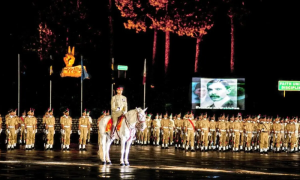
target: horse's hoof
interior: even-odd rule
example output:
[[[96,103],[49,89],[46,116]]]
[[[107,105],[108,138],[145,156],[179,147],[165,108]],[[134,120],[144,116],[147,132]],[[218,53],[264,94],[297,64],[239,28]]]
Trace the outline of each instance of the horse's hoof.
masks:
[[[126,166],[130,166],[130,164],[128,163],[126,164],[124,165]]]
[[[102,165],[106,165],[106,162],[102,162]]]
[[[113,164],[109,161],[110,162],[106,162],[107,165],[111,165]]]
[[[120,163],[120,166],[124,166],[124,163]]]

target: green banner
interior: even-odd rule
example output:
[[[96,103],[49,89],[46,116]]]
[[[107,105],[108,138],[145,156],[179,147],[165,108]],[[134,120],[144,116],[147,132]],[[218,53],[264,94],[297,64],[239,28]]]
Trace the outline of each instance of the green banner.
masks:
[[[127,71],[128,70],[128,66],[122,65],[118,65],[117,69],[120,70]]]
[[[278,81],[278,90],[281,91],[300,91],[300,81]]]

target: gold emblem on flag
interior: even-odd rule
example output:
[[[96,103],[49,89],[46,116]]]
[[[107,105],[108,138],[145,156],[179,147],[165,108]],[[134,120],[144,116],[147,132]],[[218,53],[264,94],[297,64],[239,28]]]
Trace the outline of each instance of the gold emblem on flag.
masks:
[[[75,47],[72,48],[72,52],[70,45],[68,48],[68,52],[63,59],[66,65],[67,66],[63,68],[61,73],[60,76],[63,77],[81,77],[82,70],[81,65],[75,66],[73,68],[73,65],[75,61]],[[83,66],[85,70],[87,69],[85,68],[87,67]]]

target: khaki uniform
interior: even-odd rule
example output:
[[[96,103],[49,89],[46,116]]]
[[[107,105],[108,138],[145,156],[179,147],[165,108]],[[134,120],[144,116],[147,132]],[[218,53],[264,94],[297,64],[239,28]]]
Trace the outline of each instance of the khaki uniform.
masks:
[[[159,145],[160,139],[160,133],[161,123],[159,119],[154,119],[152,123],[153,129],[153,133],[155,138],[153,139],[156,139],[152,141],[156,142],[157,145]]]
[[[72,118],[69,116],[63,116],[61,119],[61,121],[63,126],[63,130],[65,131],[63,139],[63,145],[70,145],[70,137],[72,125]]]
[[[268,146],[269,130],[271,130],[267,128],[269,128],[268,124],[267,126],[266,123],[260,123],[259,125],[259,129],[261,132],[260,134],[261,138],[260,136],[260,141],[259,145],[262,153],[262,151],[268,152],[267,151]]]
[[[90,140],[91,131],[92,125],[92,118],[89,116],[88,115],[90,126],[90,128],[88,128],[87,139],[89,143]]]
[[[197,149],[198,149],[201,142],[202,142],[201,137],[201,120],[197,120],[195,124],[196,132],[196,136],[195,136],[197,144]]]
[[[187,131],[187,135],[186,142],[187,140],[187,145],[186,149],[187,149],[189,144],[190,144],[192,150],[193,148],[194,150],[194,143],[195,139],[194,141],[195,135],[195,126],[194,128],[196,121],[193,119],[187,119],[185,122],[184,127],[186,127],[187,128],[186,133]]]
[[[174,141],[174,132],[175,124],[174,120],[170,119],[169,127],[170,135],[169,133],[170,144],[172,145]]]
[[[127,112],[127,98],[125,96],[121,95],[116,95],[112,97],[111,104],[111,110],[112,114],[111,115],[113,120],[113,124],[115,127],[118,119],[118,117],[119,117],[124,113],[122,112]]]
[[[90,124],[89,117],[87,116],[81,116],[83,117],[79,118],[79,125],[78,125],[80,132],[79,144],[82,145],[86,145],[87,136],[88,132],[88,129],[90,129]]]
[[[234,121],[230,121],[229,120],[228,125],[229,139],[228,140],[230,148],[233,147],[233,131],[234,133],[233,129],[233,125]]]
[[[146,126],[147,126],[144,131],[144,137],[143,135],[144,144],[147,144],[147,142],[150,143],[151,131],[151,122],[152,124],[151,118],[147,118],[146,121]]]
[[[289,139],[288,142],[289,144],[290,142],[290,146],[291,150],[293,150],[297,142],[297,140],[295,134],[295,124],[293,123],[289,123],[291,124],[287,124],[287,130]]]
[[[295,133],[296,141],[299,141],[299,123],[295,123]],[[299,147],[298,144],[297,142],[295,147],[298,148]]]
[[[239,121],[235,121],[233,124],[233,129],[234,135],[233,142],[234,140],[233,146],[234,150],[238,150],[240,142],[240,135],[241,123]]]
[[[254,137],[253,138],[254,146],[254,150],[258,149],[257,148],[258,142],[258,123],[257,122],[253,122],[253,133]]]
[[[34,143],[34,139],[35,133],[34,131],[35,127],[35,118],[32,116],[27,116],[25,119],[25,127],[27,132],[26,135],[26,145],[29,146],[28,149],[31,145],[32,147]]]
[[[224,147],[225,148],[227,144],[226,143],[226,138],[227,132],[225,131],[227,131],[226,127],[227,129],[226,122],[224,121],[219,121],[218,126],[218,128],[220,132],[220,147],[219,147],[221,150],[222,146],[224,151],[225,150]]]
[[[246,142],[245,148],[246,147],[247,147],[249,151],[250,149],[252,140],[253,130],[253,124],[250,122],[246,122],[248,123],[245,123]]]
[[[45,120],[46,126],[47,132],[48,130],[47,139],[47,144],[52,145],[53,145],[54,141],[55,127],[55,118],[52,116],[48,116]]]
[[[243,121],[240,121],[240,126],[241,124],[240,131],[240,145],[242,150],[244,143],[244,138],[245,140],[244,136],[244,132],[245,126],[244,128],[245,124]]]
[[[271,133],[271,129],[272,127],[270,123],[266,123],[266,125],[268,129],[268,141],[267,139],[268,144],[267,146],[269,149],[270,145],[270,137],[269,137]]]
[[[187,135],[185,134],[186,130],[186,125],[189,121],[188,122],[188,118],[184,118],[186,119],[183,119],[183,125],[182,129],[184,133],[183,134],[183,139],[182,137],[183,141],[182,140],[183,144],[184,145],[185,145],[187,141]],[[184,146],[183,147],[184,149]]]
[[[170,131],[169,128],[170,120],[168,119],[162,119],[161,122],[161,127],[163,132],[162,143],[163,144],[165,144],[167,146],[169,142]]]
[[[182,130],[183,120],[181,118],[177,118],[174,122],[175,128],[176,129],[175,132],[175,142],[176,144],[180,144],[180,143],[179,139],[180,141],[182,136],[181,133],[182,135]]]
[[[201,133],[202,137],[201,141],[202,141],[204,146],[205,146],[206,149],[208,145],[208,134],[210,130],[210,123],[205,117],[201,122],[200,127],[201,125]]]
[[[34,128],[35,127],[33,131],[34,131],[33,140],[33,146],[35,143],[35,136],[37,132],[37,119],[34,115],[32,118],[34,119],[34,126],[35,124]]]
[[[18,117],[16,116],[7,116],[5,124],[6,124],[9,131],[8,136],[8,145],[14,147],[14,144],[16,144],[16,128],[18,125]]]
[[[25,129],[25,120],[26,116],[22,116],[19,118],[20,130],[20,141],[25,143],[26,138]]]
[[[3,120],[2,122],[2,117],[0,115],[0,135],[2,131],[2,126]]]
[[[275,141],[275,147],[279,149],[281,145],[281,135],[282,127],[280,123],[275,123],[274,125],[273,123],[274,138],[275,138],[274,143]]]
[[[217,122],[216,124],[215,120],[211,120],[210,122],[210,126],[209,129],[210,127],[211,139],[211,146],[215,147],[216,145],[216,140],[217,136],[216,131]]]

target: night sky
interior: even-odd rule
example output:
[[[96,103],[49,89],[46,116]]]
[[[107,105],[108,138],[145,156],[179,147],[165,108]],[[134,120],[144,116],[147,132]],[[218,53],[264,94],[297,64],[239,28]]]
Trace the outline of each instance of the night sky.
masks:
[[[191,106],[189,92],[192,77],[246,77],[246,113],[257,113],[275,115],[279,113],[283,115],[298,115],[298,103],[300,99],[300,92],[287,92],[285,99],[282,92],[278,92],[278,80],[300,80],[299,70],[299,25],[297,5],[295,1],[279,1],[263,0],[258,6],[252,7],[251,12],[235,23],[235,56],[236,64],[234,74],[230,73],[230,24],[229,19],[221,7],[216,11],[214,26],[203,39],[200,46],[199,70],[198,74],[193,74],[196,39],[171,33],[170,58],[169,70],[167,74],[164,73],[164,32],[158,32],[156,65],[151,66],[153,35],[153,30],[149,29],[145,32],[137,33],[133,30],[125,29],[123,25],[125,19],[121,17],[118,9],[113,5],[114,32],[113,37],[115,65],[121,64],[129,67],[126,80],[117,80],[117,85],[125,85],[124,95],[128,98],[130,108],[143,105],[143,87],[142,83],[144,58],[147,58],[147,105],[152,113],[170,111],[175,113],[189,111]],[[84,107],[92,111],[92,116],[98,116],[100,111],[110,109],[111,70],[110,65],[110,39],[108,17],[108,0],[102,1],[82,1],[86,16],[84,20],[78,22],[72,17],[64,18],[61,10],[50,13],[47,9],[55,0],[40,1],[8,1],[3,5],[7,11],[2,28],[5,32],[3,41],[4,46],[1,63],[1,83],[0,112],[3,116],[11,108],[17,108],[17,72],[17,54],[21,53],[21,111],[27,110],[31,107],[36,109],[36,115],[42,115],[49,106],[49,65],[53,64],[54,71],[53,78],[53,110],[58,117],[65,108],[71,109],[71,116],[80,116],[80,78],[62,78],[58,75],[64,66],[63,58],[67,50],[66,43],[62,41],[68,36],[70,45],[75,47],[75,65],[80,65],[80,55],[84,55],[84,64],[92,78],[84,81]],[[32,44],[38,40],[38,26],[41,21],[48,23],[56,34],[61,35],[41,60],[35,50],[37,46]],[[60,27],[51,20],[50,19],[62,19]],[[65,27],[70,27],[70,35],[65,35]],[[49,54],[53,54],[53,62],[49,58]],[[150,84],[155,85],[154,89],[149,88]],[[167,109],[165,104],[173,104]],[[77,38],[80,33],[82,38]]]

